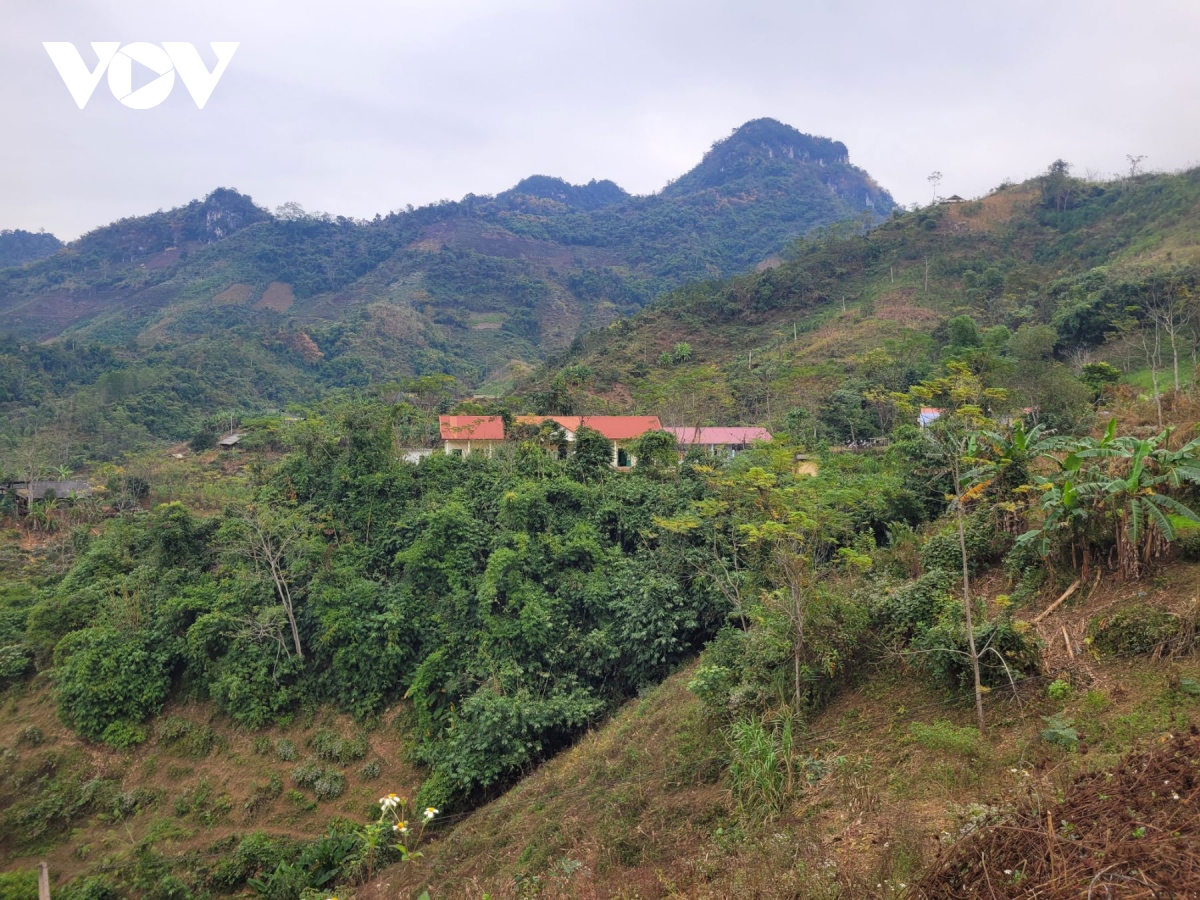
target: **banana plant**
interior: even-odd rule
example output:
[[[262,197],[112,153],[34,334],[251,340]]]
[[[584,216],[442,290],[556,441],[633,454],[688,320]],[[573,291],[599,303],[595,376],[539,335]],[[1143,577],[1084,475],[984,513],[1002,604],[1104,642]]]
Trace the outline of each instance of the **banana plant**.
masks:
[[[1081,438],[1064,445],[1068,452],[1060,462],[1061,471],[1053,476],[1036,479],[1042,491],[1040,506],[1044,516],[1041,527],[1023,534],[1020,541],[1034,544],[1042,555],[1049,555],[1054,538],[1066,532],[1073,559],[1081,550],[1085,567],[1093,545],[1113,542],[1118,570],[1126,577],[1139,578],[1148,565],[1176,535],[1170,516],[1178,515],[1192,521],[1200,521],[1200,516],[1167,492],[1188,483],[1200,483],[1200,437],[1175,450],[1169,450],[1170,429],[1145,440],[1129,436],[1116,437],[1116,423],[1113,419],[1101,439]]]
[[[1063,447],[1063,439],[1055,435],[1041,424],[1027,431],[1019,419],[1009,432],[984,431],[980,437],[987,443],[986,473],[992,493],[999,498],[997,505],[1011,514],[1017,522],[1027,504],[1019,499],[1032,494],[1036,481],[1032,468],[1036,461],[1045,459],[1061,465],[1055,453]],[[985,474],[982,468],[969,474],[977,481]]]

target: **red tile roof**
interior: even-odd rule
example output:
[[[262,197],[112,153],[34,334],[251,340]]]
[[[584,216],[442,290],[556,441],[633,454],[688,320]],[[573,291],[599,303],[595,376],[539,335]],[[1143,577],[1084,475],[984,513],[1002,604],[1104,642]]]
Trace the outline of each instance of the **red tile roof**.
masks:
[[[663,429],[657,416],[517,416],[516,421],[521,424],[539,424],[549,418],[571,433],[577,433],[581,427],[587,427],[597,431],[610,440],[630,440],[650,431]]]
[[[688,445],[729,445],[748,444],[758,441],[770,441],[773,436],[763,427],[673,427],[665,429],[674,435],[678,443]]]
[[[455,416],[441,415],[439,419],[440,433],[443,440],[481,440],[502,441],[505,437],[503,419],[499,416]]]

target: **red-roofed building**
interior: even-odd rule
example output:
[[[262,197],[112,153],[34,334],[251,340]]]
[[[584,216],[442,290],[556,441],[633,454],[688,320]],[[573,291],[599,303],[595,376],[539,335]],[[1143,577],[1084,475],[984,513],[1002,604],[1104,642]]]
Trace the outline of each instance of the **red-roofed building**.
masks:
[[[768,442],[772,440],[772,436],[764,427],[673,427],[665,429],[673,434],[683,454],[692,446],[703,448],[709,455],[726,455],[733,456],[757,442]]]
[[[629,452],[628,444],[649,431],[662,430],[661,424],[657,416],[519,416],[515,419],[518,424],[539,425],[548,420],[554,421],[563,431],[568,444],[573,443],[579,430],[584,427],[597,431],[613,443],[613,455],[612,464],[614,468],[629,468],[636,464],[636,458]]]
[[[446,455],[463,455],[481,451],[490,457],[497,446],[503,442],[505,436],[503,419],[499,416],[459,416],[441,415],[439,419],[440,434],[444,442]]]
[[[551,420],[562,430],[568,448],[573,444],[580,429],[586,427],[597,431],[613,443],[613,468],[629,468],[636,464],[636,459],[627,448],[630,443],[647,432],[662,429],[659,419],[654,416],[535,416],[516,416],[515,424],[536,426]],[[462,455],[474,452],[483,452],[491,456],[506,437],[502,418],[498,416],[439,416],[440,434],[448,455]]]

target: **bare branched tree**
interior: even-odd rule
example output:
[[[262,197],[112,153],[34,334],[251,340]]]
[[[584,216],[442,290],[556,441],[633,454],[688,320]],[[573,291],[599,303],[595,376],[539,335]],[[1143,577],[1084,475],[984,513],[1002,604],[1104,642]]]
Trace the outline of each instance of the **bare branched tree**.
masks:
[[[936,170],[926,177],[931,186],[933,198],[932,202],[937,203],[937,191],[943,176],[940,171]]]
[[[1147,305],[1148,312],[1154,321],[1156,330],[1160,328],[1167,337],[1172,356],[1174,394],[1177,400],[1180,392],[1179,355],[1179,340],[1185,336],[1192,316],[1192,306],[1184,292],[1175,284],[1168,284],[1151,292]]]
[[[238,549],[245,556],[268,571],[278,599],[285,612],[291,630],[295,651],[299,658],[304,658],[296,616],[289,562],[291,554],[298,550],[304,536],[299,524],[292,518],[272,515],[251,507],[242,520],[241,539]]]

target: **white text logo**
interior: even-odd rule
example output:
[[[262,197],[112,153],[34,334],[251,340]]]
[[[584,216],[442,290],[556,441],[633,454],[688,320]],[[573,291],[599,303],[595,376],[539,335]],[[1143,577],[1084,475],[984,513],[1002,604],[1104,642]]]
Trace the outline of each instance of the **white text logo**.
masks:
[[[83,110],[106,70],[110,90],[121,103],[133,109],[150,109],[162,103],[171,93],[177,72],[199,109],[203,109],[240,42],[213,42],[209,44],[218,59],[211,73],[192,44],[184,42],[163,42],[161,46],[142,41],[122,45],[118,42],[91,42],[98,61],[94,69],[89,69],[76,47],[71,42],[44,42],[43,44],[79,108]],[[133,66],[135,62],[148,69],[157,76],[137,89],[133,90]]]

